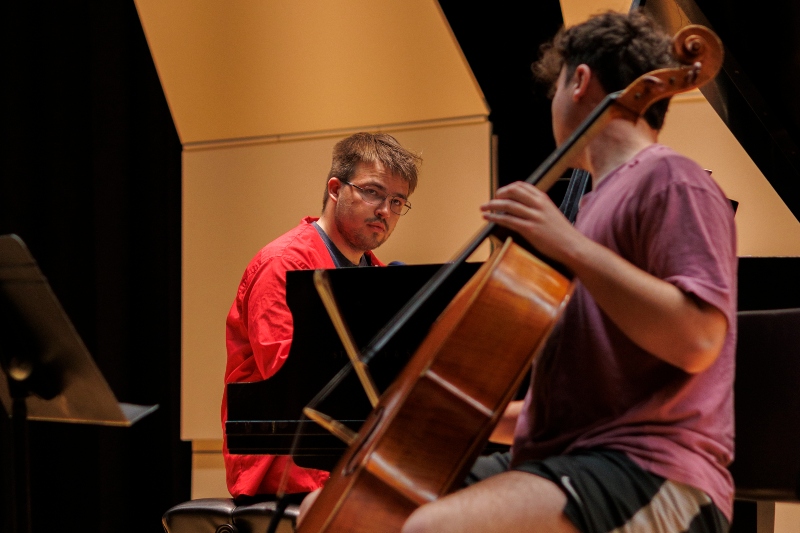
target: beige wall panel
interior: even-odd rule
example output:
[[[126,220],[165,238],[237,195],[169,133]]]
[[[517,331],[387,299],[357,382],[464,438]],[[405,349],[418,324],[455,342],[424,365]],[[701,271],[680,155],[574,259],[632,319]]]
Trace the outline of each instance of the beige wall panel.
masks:
[[[560,0],[561,7],[564,24],[568,27],[587,20],[590,16],[610,10],[620,12],[627,12],[632,4],[632,0]]]
[[[743,256],[800,256],[800,224],[699,91],[688,94],[676,97],[671,104],[660,139],[664,143],[693,159],[706,169],[712,170],[712,175],[728,197],[739,202],[736,218],[738,238],[738,255]]]
[[[184,152],[183,227],[182,438],[189,439],[221,439],[219,416],[225,364],[224,324],[245,266],[261,247],[297,224],[304,215],[319,215],[331,153],[337,137],[188,150]],[[490,123],[484,121],[476,123],[392,132],[405,147],[422,154],[424,160],[418,188],[411,198],[413,210],[401,219],[388,243],[376,252],[384,262],[399,260],[409,263],[439,263],[450,259],[483,224],[477,206],[488,199],[490,178]]]
[[[797,533],[800,529],[800,503],[776,503],[775,512],[775,516],[774,533]]]
[[[182,144],[358,128],[489,114],[483,96],[435,0],[312,0],[294,1],[272,0],[136,0],[136,4]]]

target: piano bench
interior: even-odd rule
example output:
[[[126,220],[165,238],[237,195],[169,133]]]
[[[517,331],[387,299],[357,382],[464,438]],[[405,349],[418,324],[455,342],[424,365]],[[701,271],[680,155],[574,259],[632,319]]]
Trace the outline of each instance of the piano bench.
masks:
[[[276,502],[272,501],[238,505],[230,498],[203,498],[181,503],[167,510],[161,519],[165,533],[261,533],[266,532],[276,508]],[[290,533],[294,531],[299,508],[295,505],[290,505],[285,509],[284,517],[277,529],[277,533]]]

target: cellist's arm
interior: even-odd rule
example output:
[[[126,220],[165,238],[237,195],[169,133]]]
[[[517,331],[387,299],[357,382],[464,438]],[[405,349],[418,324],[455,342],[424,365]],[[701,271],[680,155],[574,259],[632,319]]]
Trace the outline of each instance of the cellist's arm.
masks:
[[[721,350],[727,331],[727,319],[719,309],[684,293],[677,287],[642,270],[607,248],[585,237],[570,224],[546,194],[529,184],[518,182],[498,190],[497,198],[482,206],[485,218],[515,231],[531,242],[544,254],[562,263],[574,272],[601,308],[632,341],[655,356],[689,373],[700,372],[712,364]]]
[[[523,401],[519,400],[510,402],[495,429],[489,439],[493,443],[513,445],[514,434],[517,420],[522,408]]]

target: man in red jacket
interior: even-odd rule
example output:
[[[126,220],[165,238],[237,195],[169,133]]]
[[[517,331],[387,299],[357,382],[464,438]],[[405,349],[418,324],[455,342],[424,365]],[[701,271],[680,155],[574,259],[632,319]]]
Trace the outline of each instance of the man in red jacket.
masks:
[[[420,157],[409,152],[388,134],[357,133],[337,143],[334,148],[331,169],[328,176],[321,218],[305,217],[298,226],[274,240],[257,253],[245,270],[226,322],[227,361],[225,383],[251,382],[268,379],[280,369],[289,354],[293,331],[292,317],[286,302],[286,272],[290,270],[321,269],[361,266],[384,266],[371,251],[388,239],[400,217],[410,209],[409,197],[416,187]],[[328,472],[298,467],[289,456],[228,454],[227,442],[223,439],[223,451],[228,489],[234,498],[276,494],[285,468],[290,468],[288,483],[284,490],[287,494],[304,494],[321,487],[329,477]],[[227,416],[227,398],[224,394],[222,405],[223,429]]]

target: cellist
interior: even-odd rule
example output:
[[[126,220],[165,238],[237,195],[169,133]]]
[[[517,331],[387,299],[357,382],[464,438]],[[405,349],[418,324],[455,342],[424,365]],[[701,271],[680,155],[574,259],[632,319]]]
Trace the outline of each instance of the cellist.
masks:
[[[495,435],[513,444],[509,464],[496,463],[498,473],[417,509],[404,525],[403,533],[576,532],[644,531],[653,532],[727,532],[732,518],[733,482],[727,468],[733,457],[733,396],[737,260],[733,211],[723,192],[700,166],[657,142],[668,102],[656,103],[641,120],[614,119],[594,138],[572,164],[592,174],[592,191],[583,198],[575,226],[570,225],[544,192],[520,182],[499,189],[495,198],[481,207],[486,220],[515,231],[541,252],[566,266],[577,277],[577,286],[561,320],[533,369],[530,387],[523,404],[512,404]],[[552,125],[557,144],[561,144],[607,94],[621,89],[646,72],[671,66],[670,41],[642,14],[605,13],[559,33],[533,68],[538,78],[552,84]]]

